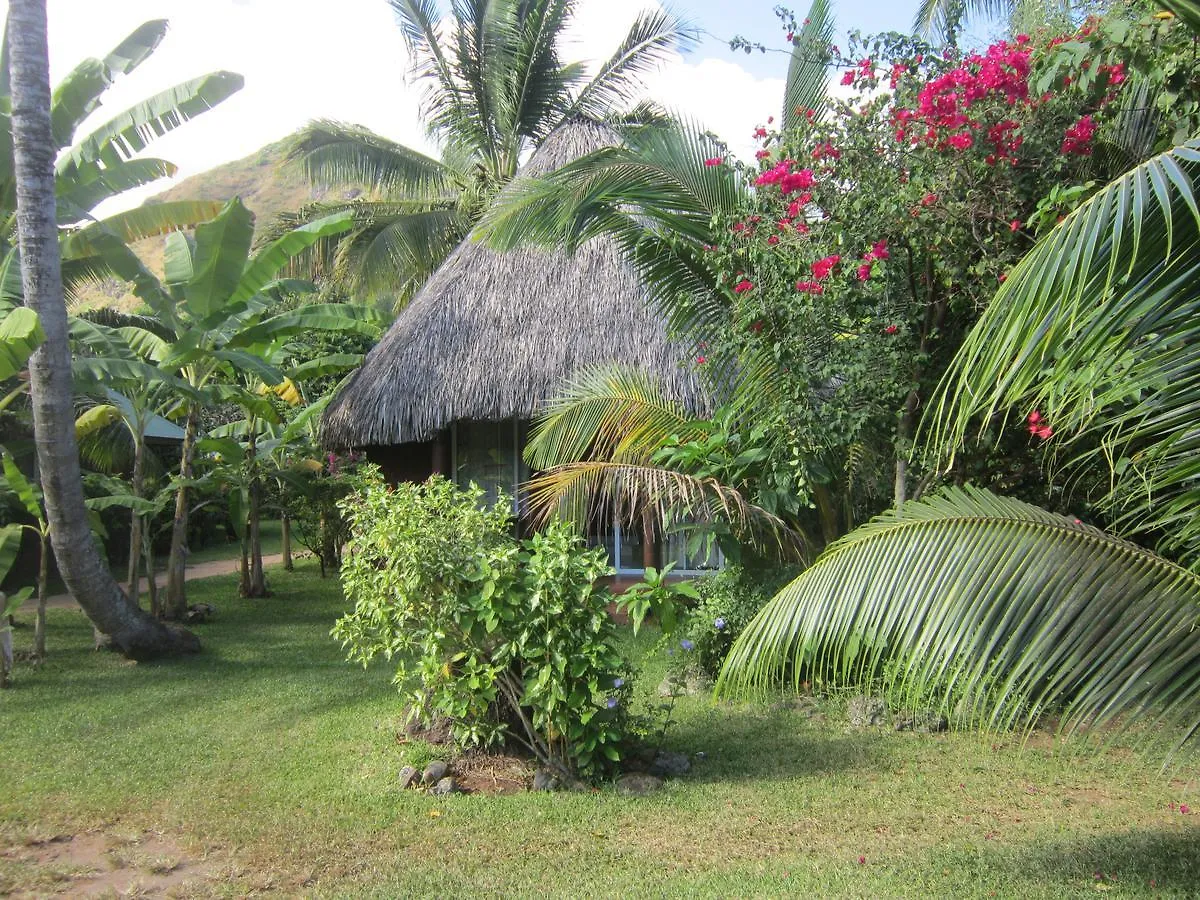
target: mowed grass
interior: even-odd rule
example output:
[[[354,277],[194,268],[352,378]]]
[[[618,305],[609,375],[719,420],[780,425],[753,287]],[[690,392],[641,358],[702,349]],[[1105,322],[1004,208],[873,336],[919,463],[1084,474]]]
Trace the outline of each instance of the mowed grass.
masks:
[[[216,605],[218,620],[199,627],[206,649],[198,658],[137,666],[91,648],[91,628],[76,611],[51,611],[49,662],[38,670],[20,666],[15,689],[0,695],[0,894],[23,887],[45,893],[70,890],[70,882],[50,880],[8,851],[56,834],[162,832],[188,859],[204,861],[203,877],[186,892],[235,896],[251,892],[337,896],[756,896],[937,897],[1194,896],[1200,894],[1200,814],[1182,815],[1178,803],[1200,808],[1200,785],[1192,769],[1161,775],[1155,764],[1118,747],[1104,752],[1037,734],[1022,750],[1019,741],[958,733],[931,736],[845,729],[839,703],[825,703],[818,714],[750,705],[714,705],[706,696],[680,700],[667,746],[705,755],[690,774],[648,798],[625,798],[608,789],[586,794],[430,797],[394,788],[406,749],[395,740],[400,705],[385,664],[365,670],[346,663],[327,632],[344,604],[335,581],[321,581],[308,561],[293,574],[271,571],[273,598],[240,601],[233,576],[191,583],[191,599]],[[649,694],[662,676],[664,659],[650,656],[642,681]],[[18,650],[30,641],[30,628],[17,630]]]

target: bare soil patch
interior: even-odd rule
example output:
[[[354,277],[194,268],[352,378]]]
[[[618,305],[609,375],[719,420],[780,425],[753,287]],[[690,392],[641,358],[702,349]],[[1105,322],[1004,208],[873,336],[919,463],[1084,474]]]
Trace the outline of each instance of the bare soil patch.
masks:
[[[77,897],[188,897],[211,894],[217,866],[211,858],[193,859],[184,854],[176,842],[161,833],[94,830],[75,834],[32,835],[22,841],[6,843],[0,850],[0,895],[21,898],[67,895]]]

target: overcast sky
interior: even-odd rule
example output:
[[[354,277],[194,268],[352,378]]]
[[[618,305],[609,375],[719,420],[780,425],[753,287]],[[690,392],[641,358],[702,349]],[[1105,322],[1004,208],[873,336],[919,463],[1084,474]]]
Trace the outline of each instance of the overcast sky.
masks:
[[[52,81],[56,82],[85,56],[103,56],[139,24],[151,18],[169,18],[172,30],[152,58],[106,93],[100,120],[159,90],[208,71],[226,69],[245,76],[245,88],[216,109],[152,144],[151,152],[178,164],[181,178],[249,154],[265,144],[280,139],[313,118],[330,118],[362,124],[392,139],[428,151],[432,150],[418,118],[421,90],[406,78],[407,59],[401,35],[386,0],[48,0]],[[779,111],[788,56],[783,52],[747,55],[730,51],[725,41],[736,32],[784,51],[784,36],[772,11],[776,0],[684,0],[671,5],[707,32],[698,50],[672,60],[647,80],[647,94],[667,106],[691,115],[728,141],[740,156],[752,154],[752,129]],[[648,0],[580,0],[567,57],[590,61],[607,55]],[[884,4],[847,0],[834,4],[841,34],[854,27],[865,31],[908,30],[917,0]]]

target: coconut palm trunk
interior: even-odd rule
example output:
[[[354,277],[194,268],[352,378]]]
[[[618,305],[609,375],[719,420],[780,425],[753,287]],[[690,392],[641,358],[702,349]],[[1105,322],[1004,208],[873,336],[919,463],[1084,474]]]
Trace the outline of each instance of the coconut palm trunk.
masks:
[[[139,603],[139,565],[141,557],[141,538],[143,527],[143,514],[135,509],[131,512],[131,521],[128,564],[127,568],[126,593],[132,602]],[[132,479],[132,491],[134,498],[141,499],[144,487],[145,442],[144,437],[145,428],[140,416],[136,424],[134,460]]]
[[[52,546],[65,583],[94,624],[128,657],[144,658],[199,650],[199,640],[189,632],[168,628],[149,617],[126,597],[105,565],[90,532],[84,500],[77,444],[75,440],[71,365],[57,228],[54,170],[55,145],[51,128],[49,70],[45,0],[14,0],[10,3],[8,32],[16,189],[18,205],[17,226],[25,303],[38,313],[46,340],[30,360],[29,371],[36,449]]]

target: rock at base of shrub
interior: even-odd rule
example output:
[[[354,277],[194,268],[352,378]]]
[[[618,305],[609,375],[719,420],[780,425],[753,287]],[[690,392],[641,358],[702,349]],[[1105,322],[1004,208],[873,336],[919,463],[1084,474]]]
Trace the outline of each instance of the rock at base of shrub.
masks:
[[[460,792],[460,789],[455,780],[452,776],[446,776],[439,779],[434,786],[430,789],[430,793],[435,796],[443,796]]]
[[[897,731],[911,731],[928,734],[944,732],[948,729],[948,721],[946,717],[932,710],[922,710],[909,714],[903,714],[897,717],[895,727]]]
[[[851,699],[848,706],[848,716],[850,725],[854,727],[868,727],[881,726],[887,724],[888,716],[887,704],[883,698],[860,695]]]
[[[648,770],[651,775],[661,777],[679,777],[689,772],[691,767],[690,760],[686,754],[673,751],[660,751],[650,765]]]
[[[645,796],[663,787],[663,779],[654,775],[642,773],[630,773],[622,776],[616,782],[617,791],[621,794],[629,796]]]
[[[216,609],[213,605],[205,603],[192,604],[188,606],[184,616],[184,624],[201,624],[206,623],[216,617]]]
[[[442,779],[447,776],[449,769],[448,765],[444,761],[436,760],[429,763],[422,774],[421,783],[425,785],[434,785]]]
[[[551,772],[545,769],[540,769],[534,773],[531,789],[536,792],[549,792],[557,790],[560,784],[558,777]]]
[[[406,765],[400,771],[398,779],[400,789],[407,789],[416,785],[420,780],[420,772],[414,767],[410,765]]]

